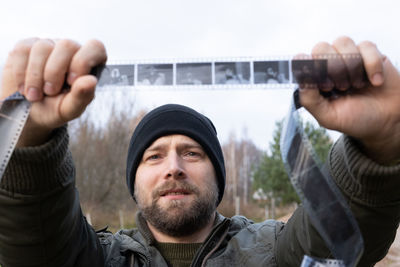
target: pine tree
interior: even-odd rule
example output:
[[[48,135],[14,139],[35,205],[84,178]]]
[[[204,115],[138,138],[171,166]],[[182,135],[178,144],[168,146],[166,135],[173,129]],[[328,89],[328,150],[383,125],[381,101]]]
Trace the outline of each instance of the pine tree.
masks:
[[[256,190],[260,188],[269,198],[273,197],[279,203],[284,205],[300,201],[292,186],[285,170],[281,156],[280,147],[280,140],[283,121],[278,121],[273,135],[273,140],[270,144],[269,148],[270,152],[264,154],[258,167],[254,173],[253,189]],[[332,144],[332,141],[324,128],[316,127],[311,122],[306,122],[304,125],[304,130],[309,139],[310,140],[317,155],[322,161],[326,160],[330,148]]]

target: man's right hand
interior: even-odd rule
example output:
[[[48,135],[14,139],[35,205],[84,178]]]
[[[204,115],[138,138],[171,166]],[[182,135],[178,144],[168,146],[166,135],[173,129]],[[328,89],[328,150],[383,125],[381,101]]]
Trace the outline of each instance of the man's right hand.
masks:
[[[8,58],[4,67],[0,91],[0,99],[4,99],[18,90],[32,103],[32,107],[29,118],[18,143],[18,147],[40,145],[47,141],[52,130],[80,116],[94,97],[94,93],[97,80],[94,76],[89,74],[92,68],[106,62],[107,57],[104,45],[96,40],[91,40],[82,46],[71,40],[53,40],[32,38],[20,41],[9,54]],[[69,91],[62,90],[65,79],[71,87]]]

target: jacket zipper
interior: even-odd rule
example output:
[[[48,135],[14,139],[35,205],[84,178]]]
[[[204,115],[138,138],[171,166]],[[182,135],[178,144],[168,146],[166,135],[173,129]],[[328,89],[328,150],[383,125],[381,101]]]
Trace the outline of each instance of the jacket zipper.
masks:
[[[191,267],[202,266],[204,266],[205,262],[205,260],[209,258],[214,251],[218,248],[228,233],[229,227],[227,227],[230,223],[230,219],[224,218],[223,222],[221,222],[219,226],[210,234],[210,237],[203,246],[203,249],[196,254],[196,258],[192,261]],[[214,238],[214,235],[220,231],[220,230],[225,227],[226,227],[226,228],[222,236],[218,240],[209,253],[205,254],[207,255],[203,257],[203,261],[200,257],[207,248]]]

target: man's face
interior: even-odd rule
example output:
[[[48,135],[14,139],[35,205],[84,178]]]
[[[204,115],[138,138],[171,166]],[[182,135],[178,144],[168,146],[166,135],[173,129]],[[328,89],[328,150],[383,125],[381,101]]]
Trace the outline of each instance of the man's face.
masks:
[[[228,68],[226,68],[225,71],[225,75],[231,77],[229,76],[233,76],[233,72],[232,69]]]
[[[274,70],[270,67],[268,67],[267,70],[267,74],[271,75],[272,76],[276,75],[275,74]]]
[[[163,233],[173,236],[184,236],[192,234],[206,225],[210,220],[215,211],[218,197],[218,191],[216,183],[216,176],[214,168],[209,158],[200,145],[192,139],[183,135],[169,135],[158,139],[146,149],[136,172],[135,187],[135,195],[139,208],[147,222]]]

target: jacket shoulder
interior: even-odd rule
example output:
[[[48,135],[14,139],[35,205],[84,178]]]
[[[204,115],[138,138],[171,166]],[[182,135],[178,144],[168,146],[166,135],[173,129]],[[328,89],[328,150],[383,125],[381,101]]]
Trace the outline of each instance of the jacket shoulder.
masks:
[[[275,237],[281,231],[285,224],[282,222],[275,220],[266,220],[262,222],[257,223],[243,216],[238,215],[231,217],[231,222],[228,230],[232,233],[237,234],[241,231],[247,231],[254,234],[259,235],[272,235]]]
[[[135,227],[134,229],[124,230],[126,229],[121,230],[114,234],[110,232],[105,229],[97,232],[98,237],[104,253],[105,258],[106,266],[126,266],[134,258],[136,262],[140,262],[139,266],[149,266],[150,258],[149,252],[144,244],[143,238],[139,232]]]
[[[221,266],[276,266],[275,251],[276,240],[277,236],[284,224],[274,220],[268,220],[258,223],[256,223],[242,216],[233,216],[231,220],[227,237],[228,241],[224,250],[220,255],[210,260],[210,266],[221,264]]]
[[[262,222],[256,223],[242,216],[234,216],[231,220],[230,231],[232,235],[232,238],[236,238],[241,243],[246,246],[252,244],[256,245],[260,244],[275,244],[277,236],[284,226],[284,223],[279,221],[273,220],[267,220]]]

